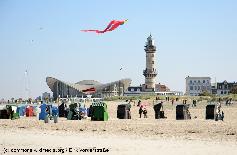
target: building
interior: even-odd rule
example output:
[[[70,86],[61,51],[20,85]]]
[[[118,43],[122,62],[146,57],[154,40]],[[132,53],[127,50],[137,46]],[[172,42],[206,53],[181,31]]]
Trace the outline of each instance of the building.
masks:
[[[129,87],[128,87],[127,91],[132,92],[141,92],[142,90],[142,86],[131,86]]]
[[[42,99],[45,100],[46,99],[50,99],[50,93],[46,92],[45,91],[42,95]]]
[[[145,49],[144,49],[146,53],[146,68],[147,69],[143,70],[143,74],[145,77],[145,84],[143,88],[143,91],[149,92],[153,92],[155,91],[155,87],[156,81],[155,79],[157,75],[157,72],[155,66],[155,60],[156,50],[156,46],[154,45],[154,41],[151,35],[147,38],[146,46],[145,44]]]
[[[211,78],[209,77],[189,77],[189,76],[185,78],[186,80],[186,93],[184,94],[192,96],[197,96],[201,93],[205,91],[209,92],[210,93],[212,92],[211,87]]]
[[[53,93],[53,98],[56,99],[59,97],[61,98],[72,97],[80,97],[88,95],[86,94],[91,94],[92,96],[99,97],[104,97],[119,96],[123,95],[124,91],[129,87],[131,83],[131,79],[123,79],[113,82],[105,84],[101,84],[100,82],[92,80],[84,80],[76,83],[72,83],[64,82],[52,77],[46,77],[46,82],[49,87]]]
[[[166,85],[162,84],[158,83],[160,84],[156,84],[155,87],[155,91],[158,92],[169,92],[170,90]]]
[[[214,85],[216,86],[213,86],[212,93],[216,95],[228,95],[233,87],[237,85],[237,83],[235,82],[227,82],[226,80],[222,82],[218,82]]]
[[[170,90],[167,86],[159,84],[156,84],[156,91],[154,92],[150,92],[142,91],[143,86],[132,86],[128,87],[127,91],[125,91],[124,96],[132,96],[147,95],[154,95],[169,96],[169,95],[174,96],[182,96],[183,94],[183,92],[177,91],[170,91]]]
[[[183,94],[183,92],[177,91],[171,91],[166,85],[162,84],[158,83],[160,84],[156,84],[156,86],[155,90],[157,95],[167,96],[171,95],[172,96],[182,96]]]
[[[124,96],[135,96],[142,95],[142,86],[129,86],[131,87],[127,87],[129,88],[125,91]]]

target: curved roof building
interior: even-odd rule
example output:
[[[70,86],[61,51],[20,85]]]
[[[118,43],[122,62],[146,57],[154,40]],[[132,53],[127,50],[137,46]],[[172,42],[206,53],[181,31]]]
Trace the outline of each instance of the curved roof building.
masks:
[[[98,97],[116,96],[120,96],[123,95],[124,90],[127,90],[131,83],[131,79],[123,79],[109,83],[105,84],[101,84],[100,82],[92,80],[85,80],[75,83],[70,83],[62,81],[52,77],[47,77],[46,80],[47,84],[53,93],[54,100],[55,99],[59,97],[65,98],[66,97],[72,97],[79,96],[77,97],[83,96],[87,94],[87,92],[90,92],[91,95]]]

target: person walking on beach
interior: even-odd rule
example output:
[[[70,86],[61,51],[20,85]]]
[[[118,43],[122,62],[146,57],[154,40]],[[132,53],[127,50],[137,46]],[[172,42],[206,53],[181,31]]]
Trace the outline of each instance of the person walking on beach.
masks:
[[[141,100],[139,100],[137,106],[140,107],[141,105]]]
[[[130,110],[132,105],[131,104],[132,100],[131,99],[128,103],[128,106],[130,112]]]
[[[172,107],[174,104],[174,99],[172,99],[171,104],[172,102]]]
[[[143,111],[142,106],[140,106],[139,111],[140,118],[141,118]]]
[[[177,96],[176,101],[176,102],[180,100],[179,99]]]

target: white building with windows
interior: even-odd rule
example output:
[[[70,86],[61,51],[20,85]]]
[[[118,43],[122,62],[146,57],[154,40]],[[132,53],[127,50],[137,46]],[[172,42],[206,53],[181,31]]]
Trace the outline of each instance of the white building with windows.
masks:
[[[201,93],[205,91],[209,92],[210,94],[211,92],[211,78],[209,77],[189,77],[189,76],[185,78],[186,80],[186,91],[185,95],[193,96],[197,96]]]

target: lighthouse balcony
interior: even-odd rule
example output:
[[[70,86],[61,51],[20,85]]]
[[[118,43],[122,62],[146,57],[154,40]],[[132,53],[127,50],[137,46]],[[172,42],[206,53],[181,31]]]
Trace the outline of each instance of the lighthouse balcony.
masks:
[[[156,51],[156,46],[148,46],[146,45],[144,50],[147,51]]]
[[[157,75],[157,71],[156,70],[152,71],[154,70],[149,70],[145,69],[147,70],[143,70],[143,75],[146,77],[156,77]]]

